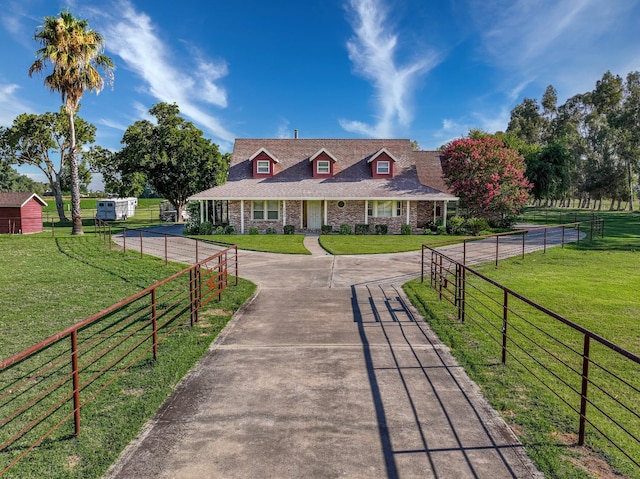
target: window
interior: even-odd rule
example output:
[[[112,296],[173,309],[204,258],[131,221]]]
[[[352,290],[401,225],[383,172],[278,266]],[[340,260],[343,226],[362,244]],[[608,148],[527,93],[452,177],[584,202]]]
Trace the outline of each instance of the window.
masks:
[[[269,174],[270,172],[270,161],[268,160],[258,160],[257,163],[257,167],[256,172],[259,174]]]
[[[330,172],[330,165],[329,161],[324,160],[320,160],[318,161],[317,162],[317,173],[320,174],[329,174]]]
[[[260,201],[252,201],[252,220],[279,220],[279,201],[275,200],[262,200]]]
[[[375,200],[369,201],[368,210],[368,216],[373,217],[397,217],[402,215],[402,206],[400,201],[384,200]]]
[[[337,204],[338,208],[343,209],[345,207],[346,203],[345,201],[341,200],[337,202]]]
[[[377,174],[389,174],[390,172],[390,165],[389,161],[384,161],[382,160],[377,162],[376,166],[376,170]]]

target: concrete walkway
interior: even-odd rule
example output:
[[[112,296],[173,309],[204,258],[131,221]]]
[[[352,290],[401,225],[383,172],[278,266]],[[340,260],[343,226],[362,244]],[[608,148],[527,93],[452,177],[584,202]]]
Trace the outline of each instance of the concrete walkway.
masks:
[[[399,285],[420,274],[420,252],[333,257],[320,247],[315,236],[304,239],[313,256],[240,252],[241,275],[259,285],[257,297],[238,312],[196,367],[192,370],[105,477],[110,478],[468,478],[531,478],[543,477],[531,463],[509,427],[488,404],[477,388],[406,299]]]

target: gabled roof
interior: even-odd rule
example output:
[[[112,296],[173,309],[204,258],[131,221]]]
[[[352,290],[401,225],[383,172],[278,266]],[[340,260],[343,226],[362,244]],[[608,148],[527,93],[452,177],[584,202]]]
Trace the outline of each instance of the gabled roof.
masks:
[[[377,159],[380,155],[384,153],[391,158],[394,162],[394,163],[398,163],[396,159],[390,152],[385,149],[387,148],[382,148],[371,157],[367,162],[370,163]]]
[[[327,148],[322,148],[319,150],[313,155],[309,158],[309,161],[312,162],[319,156],[323,153],[325,154],[335,163],[338,161],[330,152],[325,149]]]
[[[43,206],[47,206],[47,203],[35,193],[23,192],[0,192],[0,207],[4,207],[19,208],[23,207],[27,202],[33,198]]]
[[[452,195],[442,179],[442,169],[439,151],[413,151],[410,139],[236,139],[234,146],[227,182],[191,196],[191,200],[242,200],[263,199],[298,200],[331,199],[350,200],[373,199],[424,200],[428,201],[441,200],[454,201],[459,198]],[[340,166],[340,170],[330,177],[314,177],[307,161],[322,150],[330,152]],[[253,159],[260,150],[279,160],[279,172],[271,177],[253,177]],[[395,160],[393,178],[373,178],[369,161],[384,152]]]
[[[272,154],[265,148],[261,148],[253,154],[248,160],[253,161],[256,157],[262,153],[264,153],[272,159],[275,163],[279,163],[279,162],[276,156]]]

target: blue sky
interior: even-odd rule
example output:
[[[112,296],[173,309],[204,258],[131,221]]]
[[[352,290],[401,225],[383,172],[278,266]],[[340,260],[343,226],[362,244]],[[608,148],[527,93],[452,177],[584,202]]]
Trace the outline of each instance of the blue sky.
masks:
[[[0,70],[0,125],[8,126],[19,113],[55,111],[60,107],[60,96],[45,89],[42,76],[27,77],[38,45],[32,37],[42,19],[68,9],[106,37],[106,52],[116,64],[114,85],[97,94],[85,94],[79,115],[97,126],[97,143],[117,151],[125,128],[138,119],[148,118],[148,108],[160,101],[177,103],[183,115],[193,122],[224,151],[231,151],[235,137],[292,137],[295,128],[302,138],[407,138],[418,141],[422,149],[433,149],[478,127],[492,132],[506,129],[511,109],[525,97],[540,98],[549,83],[557,89],[560,103],[575,94],[590,90],[606,70],[623,76],[640,68],[640,0],[309,0],[231,1],[206,0],[0,0],[0,43],[3,52]],[[20,170],[39,180],[34,170]]]

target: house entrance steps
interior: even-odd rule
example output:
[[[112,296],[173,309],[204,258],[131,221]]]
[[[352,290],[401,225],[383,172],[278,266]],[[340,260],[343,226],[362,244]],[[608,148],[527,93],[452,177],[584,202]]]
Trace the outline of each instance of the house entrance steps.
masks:
[[[257,296],[239,311],[193,370],[187,375],[139,436],[104,477],[108,479],[137,478],[337,478],[541,478],[511,430],[493,409],[404,295],[400,285],[420,274],[420,252],[392,254],[336,256],[326,254],[290,255],[240,251],[241,274],[258,285]]]

